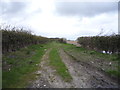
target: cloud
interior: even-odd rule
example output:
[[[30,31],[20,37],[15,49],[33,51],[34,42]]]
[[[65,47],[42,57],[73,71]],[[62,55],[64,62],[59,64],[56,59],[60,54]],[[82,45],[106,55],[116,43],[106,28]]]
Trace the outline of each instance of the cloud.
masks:
[[[12,2],[12,0],[9,1],[11,2],[2,2],[0,5],[0,10],[1,8],[3,12],[4,10],[4,15],[2,14],[0,14],[0,19],[2,16],[2,21],[0,21],[0,23],[6,22],[5,23],[8,25],[12,25],[18,27],[24,27],[28,28],[33,31],[34,34],[43,36],[48,37],[65,37],[65,38],[74,40],[78,37],[83,36],[88,36],[97,35],[100,31],[102,27],[105,33],[106,33],[110,31],[110,30],[116,33],[117,33],[118,27],[118,18],[117,7],[117,3],[113,2],[86,2],[60,2],[52,0],[28,0],[26,1],[22,0],[22,2]]]
[[[85,16],[89,17],[101,14],[103,13],[114,12],[118,10],[118,3],[116,2],[56,2],[56,12],[61,15],[72,16],[82,16],[87,17]]]
[[[0,6],[0,10],[1,14],[0,15],[3,21],[1,22],[3,23],[10,24],[14,24],[15,26],[15,23],[20,22],[20,19],[21,21],[23,17],[24,18],[26,13],[25,12],[27,5],[27,3],[23,2],[16,2],[18,1],[14,2],[7,2],[1,1]]]
[[[18,23],[21,27],[21,24],[20,23],[24,22],[26,22],[26,24],[24,23],[24,25],[22,26],[24,26],[27,24],[26,20],[32,18],[33,15],[39,13],[41,13],[41,8],[37,7],[39,5],[34,6],[32,2],[28,1],[14,1],[16,2],[12,1],[6,1],[8,2],[4,1],[1,1],[0,6],[0,10],[1,14],[0,12],[0,18],[2,18],[2,22],[0,23],[5,23],[9,25],[14,24],[12,25],[18,26]]]
[[[2,14],[13,15],[17,14],[17,13],[22,11],[22,9],[23,11],[26,6],[26,3],[24,2],[1,2],[0,5],[0,9],[1,7],[0,11],[1,9]]]
[[[77,35],[80,36],[93,36],[98,34],[98,32],[99,34],[102,28],[104,33],[102,34],[105,35],[106,34],[107,35],[111,33],[112,35],[112,32],[117,33],[118,33],[118,15],[116,14],[102,14],[94,17],[90,17],[92,18],[86,17],[82,18],[81,22],[80,20],[79,23],[78,22],[77,26],[79,29],[79,31]]]

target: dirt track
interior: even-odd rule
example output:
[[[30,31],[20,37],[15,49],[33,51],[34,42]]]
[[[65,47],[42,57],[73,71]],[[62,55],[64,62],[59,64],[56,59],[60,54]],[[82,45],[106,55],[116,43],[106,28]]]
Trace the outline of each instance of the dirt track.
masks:
[[[77,47],[82,46],[76,42],[78,41],[65,41],[69,44],[72,44],[77,46],[79,46]]]
[[[117,82],[113,82],[115,81],[113,80],[107,76],[105,74],[94,68],[81,62],[77,62],[71,57],[62,49],[59,50],[59,53],[63,62],[64,62],[68,69],[72,77],[73,78],[71,82],[64,82],[59,75],[55,74],[55,69],[50,66],[49,65],[49,53],[51,49],[47,50],[44,56],[43,55],[42,61],[40,65],[40,70],[35,73],[40,74],[40,75],[37,79],[37,80],[33,82],[30,86],[27,87],[32,88],[118,88]]]
[[[76,88],[116,88],[118,87],[117,82],[115,82],[107,76],[105,76],[105,74],[94,68],[90,66],[87,66],[83,63],[79,62],[79,63],[74,60],[69,56],[61,49],[60,52],[61,57],[63,61],[66,65],[68,67],[69,71],[73,78],[73,82],[74,82]]]

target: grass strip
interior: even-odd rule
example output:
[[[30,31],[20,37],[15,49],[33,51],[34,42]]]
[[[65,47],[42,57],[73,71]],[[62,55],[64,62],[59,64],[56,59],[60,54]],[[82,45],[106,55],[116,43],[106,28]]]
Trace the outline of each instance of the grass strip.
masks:
[[[63,62],[62,61],[60,57],[57,49],[55,48],[53,48],[50,52],[49,56],[50,60],[50,65],[54,67],[56,70],[57,74],[61,76],[63,80],[67,82],[71,81],[72,78],[67,68]]]

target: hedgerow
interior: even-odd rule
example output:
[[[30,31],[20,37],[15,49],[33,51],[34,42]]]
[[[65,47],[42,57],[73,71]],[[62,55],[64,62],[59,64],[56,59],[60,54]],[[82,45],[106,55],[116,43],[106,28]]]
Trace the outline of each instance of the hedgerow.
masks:
[[[82,45],[83,47],[96,50],[97,51],[105,51],[107,54],[107,52],[114,53],[119,53],[120,51],[120,35],[113,35],[111,36],[99,36],[85,37],[80,37],[77,39],[78,43]]]
[[[8,52],[12,52],[18,50],[20,48],[21,48],[34,44],[43,44],[49,42],[49,38],[44,37],[40,36],[32,35],[31,32],[23,29],[19,29],[15,28],[13,29],[0,29],[1,32],[2,30],[2,52],[3,54]]]

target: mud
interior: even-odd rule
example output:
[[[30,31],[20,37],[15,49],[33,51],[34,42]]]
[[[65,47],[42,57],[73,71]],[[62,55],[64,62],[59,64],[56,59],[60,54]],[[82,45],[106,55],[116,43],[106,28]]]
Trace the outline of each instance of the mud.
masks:
[[[49,53],[51,49],[49,49],[49,51],[48,49],[42,59],[42,63],[41,61],[40,66],[41,69],[38,71],[36,72],[39,72],[40,76],[37,80],[32,83],[29,88],[37,88],[35,87],[39,88],[72,88],[74,85],[72,83],[64,82],[64,80],[62,80],[62,78],[58,75],[56,74],[56,70],[51,66],[49,64]],[[45,84],[45,87],[44,86]]]
[[[66,65],[68,67],[69,71],[71,74],[73,78],[73,80],[74,82],[79,82],[77,83],[76,83],[76,87],[80,87],[81,86],[83,88],[118,88],[118,83],[110,78],[110,77],[105,74],[100,70],[96,68],[93,67],[95,66],[92,66],[83,62],[75,62],[77,61],[72,59],[74,58],[71,58],[68,54],[63,51],[65,50],[60,49],[60,54],[63,61]]]
[[[100,71],[100,70],[93,67],[88,64],[86,64],[83,62],[78,62],[68,55],[68,53],[66,53],[63,49],[59,49],[59,54],[62,60],[65,64],[68,69],[69,73],[71,74],[72,78],[71,82],[66,82],[57,74],[55,69],[53,68],[55,67],[50,66],[49,63],[50,59],[49,61],[49,53],[51,49],[48,49],[42,58],[42,60],[40,64],[39,63],[40,68],[41,69],[37,71],[36,74],[39,75],[37,79],[38,80],[35,80],[32,84],[27,87],[30,88],[118,88],[118,86],[117,82],[116,82]]]

